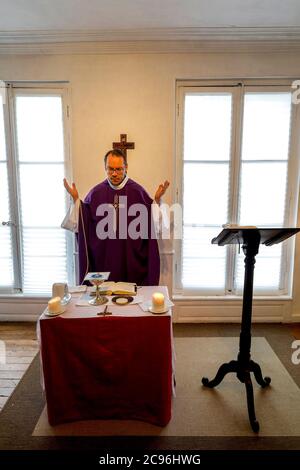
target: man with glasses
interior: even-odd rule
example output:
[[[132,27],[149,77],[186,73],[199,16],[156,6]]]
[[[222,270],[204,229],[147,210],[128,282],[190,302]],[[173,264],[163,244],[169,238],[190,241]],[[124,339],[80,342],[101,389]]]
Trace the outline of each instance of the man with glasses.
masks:
[[[140,285],[159,285],[160,261],[156,234],[153,228],[152,206],[153,201],[143,187],[128,177],[127,172],[127,159],[121,148],[107,151],[104,160],[107,178],[91,190],[83,201],[80,201],[78,192],[74,183],[70,186],[64,178],[64,186],[73,199],[74,205],[62,223],[62,227],[73,231],[77,233],[79,256],[79,274],[81,283],[87,272],[100,271],[110,271],[109,280],[114,281],[134,282]],[[157,188],[154,199],[158,205],[170,182],[166,181]]]

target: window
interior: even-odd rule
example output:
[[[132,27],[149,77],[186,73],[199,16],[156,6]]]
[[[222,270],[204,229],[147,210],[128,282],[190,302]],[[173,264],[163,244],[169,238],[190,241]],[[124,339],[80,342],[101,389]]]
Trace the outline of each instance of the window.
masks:
[[[21,88],[12,86],[8,89],[6,103],[1,102],[0,117],[0,262],[0,289],[2,293],[20,292],[27,295],[50,295],[52,282],[64,281],[73,282],[73,262],[70,250],[72,243],[68,243],[68,233],[59,227],[66,211],[66,196],[62,181],[66,173],[67,167],[68,146],[66,90],[51,88]]]
[[[177,293],[200,295],[241,295],[244,279],[244,253],[233,245],[221,247],[210,242],[221,230],[224,223],[233,223],[263,227],[295,226],[298,185],[298,167],[296,151],[296,106],[292,106],[291,99],[292,90],[290,86],[278,84],[264,85],[232,83],[197,86],[180,83],[177,89],[177,176],[178,196],[183,208],[183,237],[177,244],[175,255],[175,284]],[[255,267],[254,282],[254,294],[259,295],[281,295],[290,293],[294,239],[268,248],[261,244]]]
[[[14,281],[14,275],[12,251],[12,228],[9,224],[10,218],[9,196],[8,185],[8,166],[6,148],[6,143],[4,123],[4,100],[5,96],[0,94],[0,215],[0,281],[0,285],[3,290],[12,288]]]

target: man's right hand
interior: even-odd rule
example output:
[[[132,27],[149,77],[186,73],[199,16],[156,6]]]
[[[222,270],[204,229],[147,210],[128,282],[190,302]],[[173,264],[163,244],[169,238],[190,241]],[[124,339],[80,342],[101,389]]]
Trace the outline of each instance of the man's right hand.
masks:
[[[64,186],[68,193],[72,196],[74,202],[74,204],[79,197],[79,194],[75,184],[73,182],[71,187],[65,177],[63,181],[64,185]]]

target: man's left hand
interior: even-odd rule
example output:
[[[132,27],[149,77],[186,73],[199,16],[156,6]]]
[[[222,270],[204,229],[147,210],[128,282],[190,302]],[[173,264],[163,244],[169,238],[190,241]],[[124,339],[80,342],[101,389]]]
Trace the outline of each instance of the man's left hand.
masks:
[[[166,179],[164,183],[159,185],[158,189],[156,191],[154,198],[157,204],[159,204],[161,198],[165,193],[170,184]]]

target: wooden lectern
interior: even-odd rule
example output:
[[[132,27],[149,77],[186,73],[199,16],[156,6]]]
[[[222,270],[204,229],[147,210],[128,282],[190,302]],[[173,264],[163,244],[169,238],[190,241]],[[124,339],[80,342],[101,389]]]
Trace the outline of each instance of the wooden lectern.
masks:
[[[245,257],[245,268],[243,298],[242,319],[239,346],[239,351],[237,359],[221,365],[214,379],[202,378],[203,385],[207,387],[212,388],[220,384],[226,374],[230,372],[235,372],[240,382],[244,383],[246,388],[248,413],[251,426],[254,432],[259,432],[259,422],[256,420],[254,402],[253,389],[250,372],[253,372],[257,383],[262,387],[268,386],[272,379],[268,377],[263,378],[260,366],[251,359],[251,324],[252,310],[253,288],[253,277],[255,261],[255,257],[259,250],[259,244],[262,243],[268,246],[279,243],[300,231],[300,228],[248,228],[240,226],[241,227],[227,228],[223,229],[217,237],[212,240],[212,244],[217,244],[221,246],[228,244],[241,244]]]

